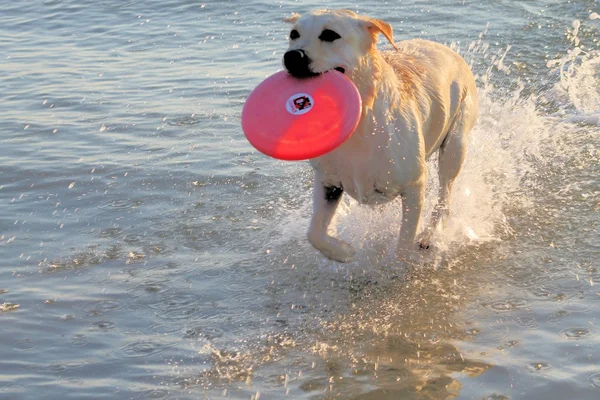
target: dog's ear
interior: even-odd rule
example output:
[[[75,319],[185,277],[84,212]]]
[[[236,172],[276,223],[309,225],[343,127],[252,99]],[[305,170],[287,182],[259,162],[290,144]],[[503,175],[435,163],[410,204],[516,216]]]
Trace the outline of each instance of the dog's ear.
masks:
[[[283,22],[288,23],[294,23],[300,18],[300,14],[296,13],[295,13],[288,17],[285,18],[284,17]]]
[[[366,25],[366,29],[370,32],[374,39],[375,44],[379,33],[384,35],[389,42],[394,48],[394,49],[398,50],[395,44],[393,37],[393,30],[390,24],[384,21],[378,19],[370,18],[364,18],[363,20]]]

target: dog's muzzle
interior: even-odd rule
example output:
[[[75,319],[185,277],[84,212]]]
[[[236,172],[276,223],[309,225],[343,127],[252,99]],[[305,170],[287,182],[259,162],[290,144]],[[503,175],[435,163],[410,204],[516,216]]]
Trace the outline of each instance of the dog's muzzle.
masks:
[[[318,75],[310,70],[309,66],[311,61],[304,50],[300,49],[287,51],[284,55],[284,65],[288,72],[295,77],[300,78],[309,77],[313,76]]]
[[[299,49],[287,51],[284,55],[284,65],[288,72],[293,76],[297,78],[303,78],[316,76],[321,73],[313,72],[310,68],[311,60],[303,49]],[[345,69],[342,67],[333,68],[341,73],[345,73]]]

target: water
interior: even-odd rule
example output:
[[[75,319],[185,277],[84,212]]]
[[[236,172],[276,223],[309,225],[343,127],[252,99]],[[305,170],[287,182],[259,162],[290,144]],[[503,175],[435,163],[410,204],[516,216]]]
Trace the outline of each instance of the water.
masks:
[[[347,7],[391,22],[397,39],[424,37],[455,46],[469,60],[478,77],[481,117],[470,142],[466,165],[455,187],[451,220],[430,260],[410,270],[397,265],[392,256],[399,206],[370,210],[347,200],[338,219],[338,234],[358,247],[358,260],[348,266],[331,262],[315,252],[304,238],[310,212],[311,171],[306,163],[277,162],[255,152],[243,138],[238,117],[246,95],[260,80],[279,69],[288,27],[279,21],[285,15],[322,6],[317,2],[47,1],[3,3],[0,7],[0,105],[0,267],[0,399],[222,399],[331,399],[597,399],[600,395],[600,278],[599,181],[600,107],[599,2],[592,1],[421,2],[416,0],[367,6],[330,2],[328,6]],[[426,207],[431,207],[436,183],[431,182]]]

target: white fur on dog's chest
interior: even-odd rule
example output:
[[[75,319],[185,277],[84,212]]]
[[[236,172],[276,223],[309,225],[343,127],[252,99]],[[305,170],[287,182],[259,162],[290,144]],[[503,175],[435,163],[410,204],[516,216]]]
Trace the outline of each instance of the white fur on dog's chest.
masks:
[[[341,186],[345,192],[361,204],[381,204],[392,200],[402,193],[403,189],[421,176],[424,167],[421,162],[422,140],[419,131],[404,125],[404,119],[395,117],[393,115],[366,110],[356,131],[342,146],[321,157],[311,160],[311,164],[321,177],[324,186]],[[376,110],[380,104],[375,104]]]

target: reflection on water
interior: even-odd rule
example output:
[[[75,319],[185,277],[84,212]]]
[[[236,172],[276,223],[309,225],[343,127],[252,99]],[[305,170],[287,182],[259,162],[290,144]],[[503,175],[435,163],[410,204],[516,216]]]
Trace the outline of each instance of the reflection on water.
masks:
[[[92,3],[65,1],[4,5],[0,39],[6,73],[0,77],[5,112],[0,127],[0,341],[0,399],[130,398],[359,399],[597,399],[600,392],[598,336],[600,169],[597,21],[590,1],[471,4],[404,2],[394,5],[373,5],[359,11],[390,20],[398,38],[423,37],[450,43],[468,59],[479,79],[481,116],[470,141],[468,158],[454,190],[448,230],[439,234],[436,248],[415,265],[399,265],[392,257],[400,209],[394,204],[373,210],[345,199],[338,220],[338,234],[357,246],[357,262],[342,265],[324,259],[306,243],[312,174],[305,163],[279,163],[254,152],[240,133],[239,115],[245,96],[262,78],[279,68],[288,27],[278,22],[282,15],[313,8],[314,4],[233,3],[113,2]],[[431,176],[424,215],[430,214],[437,183]]]

